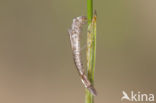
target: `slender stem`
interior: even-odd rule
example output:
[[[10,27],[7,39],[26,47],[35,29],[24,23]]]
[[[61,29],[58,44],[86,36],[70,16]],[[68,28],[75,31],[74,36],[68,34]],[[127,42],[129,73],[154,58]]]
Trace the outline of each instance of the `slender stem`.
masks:
[[[87,9],[88,25],[87,40],[87,55],[86,53],[87,57],[87,68],[88,78],[92,84],[93,86],[94,84],[94,77],[95,63],[96,47],[96,15],[94,19],[93,17],[93,0],[87,0]],[[86,89],[86,94],[85,103],[94,103],[94,98],[92,94]]]
[[[91,23],[93,14],[93,0],[87,0],[87,13],[88,21],[88,25]]]

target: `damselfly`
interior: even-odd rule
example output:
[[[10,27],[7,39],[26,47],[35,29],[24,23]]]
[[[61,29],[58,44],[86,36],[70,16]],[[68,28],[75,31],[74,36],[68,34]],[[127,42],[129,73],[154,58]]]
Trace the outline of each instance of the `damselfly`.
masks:
[[[73,54],[73,58],[77,69],[79,73],[79,74],[81,77],[82,82],[87,89],[88,87],[88,89],[94,96],[96,95],[96,91],[92,84],[91,83],[88,79],[86,75],[85,74],[85,70],[84,70],[81,58],[80,47],[80,36],[82,29],[82,25],[85,24],[86,20],[87,22],[87,18],[84,16],[80,16],[75,18],[74,17],[73,22],[71,27],[72,28],[68,30],[70,37],[71,45]]]

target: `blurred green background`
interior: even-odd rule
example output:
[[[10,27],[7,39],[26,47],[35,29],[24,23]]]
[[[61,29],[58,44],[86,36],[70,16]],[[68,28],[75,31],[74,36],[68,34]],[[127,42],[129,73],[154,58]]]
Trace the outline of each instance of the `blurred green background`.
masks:
[[[84,103],[84,88],[76,71],[71,52],[68,32],[67,31],[71,24],[74,17],[87,14],[86,0],[7,0],[0,0],[0,102],[3,103]],[[94,7],[97,11],[97,53],[95,79],[95,86],[98,92],[98,95],[95,99],[95,103],[121,103],[120,99],[122,95],[122,89],[128,92],[132,90],[144,93],[156,93],[156,18],[156,0],[94,0]]]

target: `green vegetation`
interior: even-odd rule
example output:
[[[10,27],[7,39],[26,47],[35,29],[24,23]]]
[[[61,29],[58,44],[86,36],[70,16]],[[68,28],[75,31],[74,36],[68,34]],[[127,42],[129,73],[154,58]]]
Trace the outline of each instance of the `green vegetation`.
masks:
[[[88,25],[87,40],[87,54],[86,52],[87,58],[87,68],[88,78],[92,84],[93,86],[94,84],[94,78],[95,64],[96,48],[96,15],[93,16],[93,0],[87,0],[87,10],[88,14],[87,15],[88,21]],[[86,88],[86,92],[85,103],[94,103],[94,97]]]

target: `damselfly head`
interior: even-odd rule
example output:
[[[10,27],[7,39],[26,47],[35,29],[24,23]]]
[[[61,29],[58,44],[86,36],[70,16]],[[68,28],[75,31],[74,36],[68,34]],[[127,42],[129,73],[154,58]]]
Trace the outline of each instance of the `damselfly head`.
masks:
[[[84,22],[84,20],[87,20],[87,17],[85,16],[80,16]]]
[[[87,17],[85,16],[78,16],[80,17],[75,17],[77,18],[73,19],[73,22],[76,22],[81,24],[85,24],[87,20]]]
[[[87,17],[85,16],[82,16],[78,17],[80,22],[83,24],[85,24],[87,20]]]

